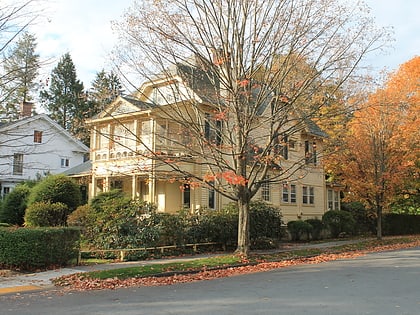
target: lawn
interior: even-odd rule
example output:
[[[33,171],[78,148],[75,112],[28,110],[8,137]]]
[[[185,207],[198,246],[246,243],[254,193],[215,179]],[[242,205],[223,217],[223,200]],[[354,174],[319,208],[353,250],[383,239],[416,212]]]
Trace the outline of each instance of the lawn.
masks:
[[[411,247],[420,246],[420,235],[415,236],[397,237],[387,237],[382,240],[365,239],[355,240],[349,244],[340,245],[340,243],[325,247],[320,243],[312,245],[306,248],[299,246],[295,249],[283,250],[266,254],[254,253],[246,259],[230,254],[179,262],[163,263],[150,263],[140,266],[82,273],[61,277],[54,280],[55,284],[59,286],[67,286],[71,289],[81,290],[94,289],[104,289],[144,285],[164,285],[176,283],[211,279],[253,272],[258,272],[295,265],[307,263],[318,263],[338,259],[358,257],[370,252],[392,250]]]

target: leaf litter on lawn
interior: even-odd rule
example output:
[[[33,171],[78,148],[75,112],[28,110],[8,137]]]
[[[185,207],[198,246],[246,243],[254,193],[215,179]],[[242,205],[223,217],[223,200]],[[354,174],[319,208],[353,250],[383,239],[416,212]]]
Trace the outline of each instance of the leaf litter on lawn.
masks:
[[[229,277],[244,274],[260,272],[276,269],[305,264],[316,264],[341,259],[352,259],[369,253],[402,249],[420,246],[420,240],[419,236],[415,236],[400,242],[393,243],[376,241],[367,242],[364,248],[360,249],[360,246],[340,246],[324,249],[322,253],[311,255],[307,257],[298,257],[286,258],[284,256],[269,255],[265,255],[263,260],[259,257],[250,257],[250,260],[241,260],[242,264],[235,264],[231,266],[224,266],[212,268],[203,267],[180,272],[173,270],[170,275],[158,276],[133,277],[122,279],[116,277],[105,279],[90,278],[89,273],[79,273],[61,277],[54,280],[54,283],[58,286],[66,287],[66,289],[78,291],[112,289],[143,286],[158,286],[215,279],[225,277]]]

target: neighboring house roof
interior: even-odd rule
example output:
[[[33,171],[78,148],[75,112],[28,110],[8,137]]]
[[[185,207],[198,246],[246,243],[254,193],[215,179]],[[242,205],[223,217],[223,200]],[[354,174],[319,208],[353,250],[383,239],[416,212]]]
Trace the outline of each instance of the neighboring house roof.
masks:
[[[20,127],[31,122],[38,120],[44,120],[61,134],[76,145],[81,152],[89,153],[89,148],[84,144],[80,141],[74,138],[68,131],[63,128],[57,123],[50,118],[45,114],[41,114],[28,117],[27,117],[14,121],[0,125],[0,136],[2,131],[3,132]]]
[[[87,176],[91,174],[92,164],[93,163],[89,160],[85,162],[69,169],[61,173],[67,176],[79,177],[83,176]]]

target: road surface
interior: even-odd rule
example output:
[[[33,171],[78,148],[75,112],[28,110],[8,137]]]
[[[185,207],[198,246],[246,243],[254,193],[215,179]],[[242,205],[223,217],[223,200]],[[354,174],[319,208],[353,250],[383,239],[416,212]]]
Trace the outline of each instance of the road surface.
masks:
[[[356,259],[342,260],[313,265],[304,265],[233,277],[199,282],[157,287],[143,287],[113,290],[63,293],[49,291],[16,295],[0,296],[0,314],[35,315],[39,314],[70,315],[93,315],[184,314],[300,314],[320,315],[337,314],[395,314],[420,315],[420,248],[405,250],[370,254]]]

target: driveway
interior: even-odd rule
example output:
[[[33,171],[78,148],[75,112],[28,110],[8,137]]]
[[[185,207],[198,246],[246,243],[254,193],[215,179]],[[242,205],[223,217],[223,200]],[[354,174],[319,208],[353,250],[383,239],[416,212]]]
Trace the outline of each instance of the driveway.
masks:
[[[147,287],[102,291],[62,293],[54,291],[48,291],[29,294],[0,296],[0,314],[34,315],[41,314],[99,314],[103,315],[160,314],[307,314],[315,315],[338,314],[397,314],[420,315],[420,248],[413,249],[371,254],[356,259],[335,261],[321,264],[292,267],[265,272],[207,281],[158,287]]]

